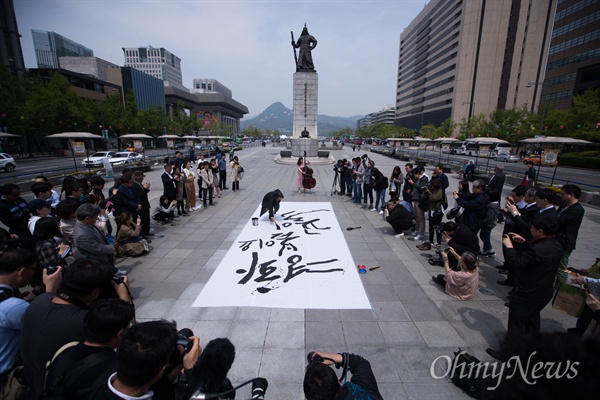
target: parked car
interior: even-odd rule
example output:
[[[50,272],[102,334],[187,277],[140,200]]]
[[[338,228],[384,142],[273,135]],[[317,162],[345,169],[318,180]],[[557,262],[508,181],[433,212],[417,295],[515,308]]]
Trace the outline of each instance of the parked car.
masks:
[[[101,152],[96,152],[88,157],[83,159],[82,164],[85,167],[102,167],[102,158],[106,158],[110,159],[118,152],[112,151],[103,151]]]
[[[137,153],[131,152],[117,152],[108,160],[113,166],[128,164],[132,164],[139,161],[143,161],[143,156]]]
[[[17,164],[16,163],[11,155],[4,153],[0,153],[0,169],[2,168],[7,172],[11,172],[15,170]]]
[[[541,164],[542,156],[540,155],[529,155],[523,159],[523,163],[526,164],[529,162],[531,162],[536,166],[540,165]]]
[[[217,153],[216,147],[213,145],[204,145],[206,146],[201,146],[201,149],[199,150],[199,154],[203,154],[206,157],[212,157],[216,155]]]
[[[505,152],[499,152],[494,158],[495,161],[510,162],[515,162],[515,163],[519,161],[519,157],[515,155]]]

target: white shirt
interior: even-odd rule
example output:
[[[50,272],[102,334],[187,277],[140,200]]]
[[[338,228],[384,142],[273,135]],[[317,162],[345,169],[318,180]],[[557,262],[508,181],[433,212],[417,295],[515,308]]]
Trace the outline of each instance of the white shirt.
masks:
[[[115,378],[117,373],[115,371],[108,379],[108,386],[111,391],[111,392],[125,400],[152,400],[153,395],[153,391],[149,390],[148,392],[141,396],[137,397],[130,396],[122,393],[117,390],[113,387],[112,382]]]

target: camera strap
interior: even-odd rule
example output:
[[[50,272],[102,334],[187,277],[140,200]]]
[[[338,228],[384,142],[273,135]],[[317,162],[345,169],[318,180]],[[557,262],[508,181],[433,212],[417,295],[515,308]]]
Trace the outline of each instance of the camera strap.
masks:
[[[89,309],[89,307],[78,299],[75,298],[61,291],[57,291],[57,296],[71,304],[84,309]]]

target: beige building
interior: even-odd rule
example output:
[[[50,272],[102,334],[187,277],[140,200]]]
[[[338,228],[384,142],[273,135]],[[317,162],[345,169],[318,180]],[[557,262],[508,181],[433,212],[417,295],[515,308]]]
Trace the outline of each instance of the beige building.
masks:
[[[481,114],[488,114],[497,109],[509,109],[539,102],[539,96],[534,96],[537,82],[543,82],[548,48],[557,0],[432,0],[401,34],[399,54],[395,124],[417,130],[427,124],[437,125],[449,118],[455,121]]]

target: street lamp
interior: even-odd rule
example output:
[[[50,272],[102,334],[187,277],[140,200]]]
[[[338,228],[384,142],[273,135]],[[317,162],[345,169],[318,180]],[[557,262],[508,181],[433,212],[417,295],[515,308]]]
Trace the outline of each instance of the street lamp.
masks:
[[[540,134],[543,134],[544,130],[543,129],[546,110],[548,98],[547,96],[544,101],[544,104],[541,118],[540,123]],[[526,87],[529,88],[539,85],[543,87],[544,86],[544,82],[529,82]]]

